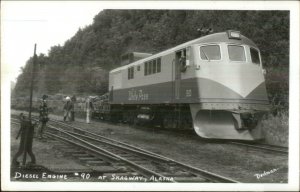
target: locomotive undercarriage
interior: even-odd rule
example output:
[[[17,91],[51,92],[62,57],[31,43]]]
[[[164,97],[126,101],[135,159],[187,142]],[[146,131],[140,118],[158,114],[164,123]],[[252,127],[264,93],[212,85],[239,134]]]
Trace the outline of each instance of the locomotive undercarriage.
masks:
[[[233,110],[223,109],[212,110],[204,109],[198,104],[171,104],[157,105],[151,104],[153,105],[112,105],[109,120],[117,123],[118,122],[127,123],[131,125],[137,125],[155,127],[159,127],[169,129],[194,129],[197,134],[198,135],[204,138],[228,139],[251,140],[261,139],[262,135],[260,127],[258,125],[264,113],[259,111],[249,110]]]
[[[112,114],[111,119],[115,122],[121,122],[130,124],[135,125],[140,125],[157,127],[161,127],[171,129],[193,129],[192,118],[188,104],[178,104],[176,105],[125,105],[127,106],[121,105],[115,105],[112,109]]]

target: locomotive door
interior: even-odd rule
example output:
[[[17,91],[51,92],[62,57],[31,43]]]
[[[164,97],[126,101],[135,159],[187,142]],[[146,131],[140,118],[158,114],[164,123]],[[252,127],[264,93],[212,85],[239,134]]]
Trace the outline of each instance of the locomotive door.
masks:
[[[183,59],[185,62],[186,55],[186,51],[184,48],[183,50],[179,50],[181,51],[176,52],[175,57],[175,71],[174,88],[174,95],[175,100],[178,99],[180,99],[180,89],[181,73],[181,67]]]
[[[109,93],[109,101],[112,102],[113,102],[113,89],[114,89],[112,85],[111,88],[111,89]]]

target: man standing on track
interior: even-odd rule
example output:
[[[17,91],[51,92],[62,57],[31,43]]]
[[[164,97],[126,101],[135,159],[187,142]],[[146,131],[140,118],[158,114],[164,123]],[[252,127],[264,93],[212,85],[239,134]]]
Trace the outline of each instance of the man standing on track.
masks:
[[[63,108],[64,110],[64,121],[69,120],[70,120],[70,111],[72,107],[72,106],[71,102],[70,97],[66,97],[66,102]]]
[[[71,98],[71,105],[72,103],[71,112],[71,121],[75,121],[75,109],[76,97],[74,94]]]
[[[88,123],[89,125],[90,121],[90,117],[91,113],[94,109],[92,101],[92,98],[91,97],[87,97],[86,102],[86,110],[87,114],[86,119],[86,123]]]
[[[40,123],[39,138],[43,138],[43,134],[46,127],[46,123],[47,123],[49,119],[48,116],[48,109],[46,99],[48,97],[47,95],[43,95],[41,103],[39,109],[39,119]]]

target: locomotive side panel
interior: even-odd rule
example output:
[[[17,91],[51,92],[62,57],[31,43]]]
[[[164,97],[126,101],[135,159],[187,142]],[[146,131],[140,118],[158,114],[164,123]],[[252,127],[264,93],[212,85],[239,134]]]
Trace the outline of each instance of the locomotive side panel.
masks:
[[[195,89],[198,89],[197,81],[191,82],[190,79],[196,77],[194,72],[195,68],[194,64],[193,47],[188,45],[189,55],[189,66],[187,66],[184,73],[181,72],[181,65],[179,62],[180,53],[187,50],[187,47],[181,47],[171,52],[159,56],[149,61],[156,61],[160,60],[160,68],[159,72],[151,73],[149,74],[146,64],[148,62],[140,62],[126,67],[122,67],[110,74],[111,83],[110,88],[111,95],[113,95],[113,99],[111,99],[111,104],[151,104],[174,103],[191,103],[199,100],[195,93],[192,98],[188,96],[188,90],[184,89],[191,86]],[[113,84],[117,82],[119,78],[114,74],[121,73],[122,75],[122,85],[120,88],[116,83],[115,87]],[[186,85],[185,81],[190,83]],[[151,67],[150,71],[154,69]]]
[[[118,71],[122,76],[122,87],[115,88],[110,90],[110,94],[113,95],[113,99],[111,101],[112,104],[144,104],[164,103],[168,103],[173,99],[172,84],[173,73],[171,69],[172,69],[174,54],[169,54],[164,56],[159,57],[161,64],[160,72],[158,72],[151,74],[145,75],[146,66],[144,62],[138,64],[127,68],[123,68]],[[133,69],[133,78],[128,79],[128,68]],[[114,72],[110,75],[115,83],[115,77]],[[112,82],[112,86],[114,86]]]
[[[122,68],[117,72],[121,74],[112,73],[110,78],[114,85],[110,85],[111,96],[113,94],[115,99],[111,100],[112,104],[139,104],[148,103],[152,104],[167,103],[204,103],[208,102],[241,103],[249,103],[268,104],[268,100],[265,86],[264,77],[262,73],[262,68],[258,65],[251,63],[247,52],[247,62],[230,62],[227,54],[227,44],[223,43],[221,47],[222,58],[218,61],[208,61],[200,60],[199,51],[199,45],[192,47],[191,52],[195,55],[189,58],[189,62],[194,64],[189,65],[184,73],[177,70],[181,67],[176,68],[178,64],[176,60],[175,52],[158,57],[161,61],[161,72],[148,75],[145,75],[145,62],[140,63],[126,68]],[[128,79],[129,68],[133,69],[133,78]],[[245,46],[245,50],[249,52],[249,47]],[[122,79],[120,81],[120,75]]]

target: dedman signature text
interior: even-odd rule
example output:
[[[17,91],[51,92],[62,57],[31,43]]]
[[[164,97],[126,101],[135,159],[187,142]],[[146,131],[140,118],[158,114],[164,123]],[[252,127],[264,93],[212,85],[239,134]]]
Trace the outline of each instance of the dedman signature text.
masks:
[[[279,170],[279,168],[275,169],[277,168],[273,169],[269,171],[265,171],[262,173],[258,174],[254,174],[254,177],[255,175],[257,179],[259,179],[263,177],[271,174],[274,173]]]

